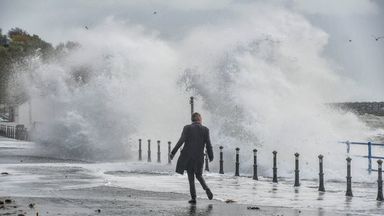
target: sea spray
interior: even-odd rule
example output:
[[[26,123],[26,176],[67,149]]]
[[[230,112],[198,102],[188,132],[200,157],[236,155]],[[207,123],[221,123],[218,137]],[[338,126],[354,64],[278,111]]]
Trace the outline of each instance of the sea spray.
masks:
[[[344,179],[345,147],[337,141],[350,140],[365,141],[378,132],[368,129],[353,113],[344,113],[330,109],[325,103],[342,100],[348,93],[343,84],[352,81],[345,77],[339,77],[321,54],[328,41],[328,34],[310,24],[304,17],[288,9],[258,3],[251,7],[236,7],[232,9],[241,14],[232,19],[213,24],[206,24],[189,29],[180,40],[170,41],[143,27],[121,22],[111,18],[89,30],[78,30],[72,33],[81,46],[58,61],[47,63],[35,59],[31,60],[32,67],[20,69],[21,82],[31,98],[38,98],[47,107],[51,107],[53,114],[48,114],[35,134],[36,140],[43,144],[45,150],[53,154],[68,157],[95,160],[136,159],[138,138],[176,142],[180,135],[182,126],[190,122],[188,96],[196,96],[195,110],[203,114],[203,123],[210,127],[212,143],[217,151],[220,145],[224,145],[225,169],[233,172],[234,150],[237,146],[243,151],[240,172],[252,174],[252,149],[258,148],[260,175],[271,176],[272,170],[271,151],[279,151],[278,172],[280,176],[293,177],[293,152],[300,152],[302,168],[301,177],[314,179],[317,175],[317,154],[324,154],[325,178]],[[365,161],[354,161],[353,170],[364,173]],[[78,70],[85,71],[86,76],[75,76]],[[218,169],[218,163],[214,163],[212,169]]]

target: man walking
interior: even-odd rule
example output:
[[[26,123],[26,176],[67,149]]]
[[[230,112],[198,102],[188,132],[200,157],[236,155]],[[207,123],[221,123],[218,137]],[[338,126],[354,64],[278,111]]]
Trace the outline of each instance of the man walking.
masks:
[[[213,159],[213,155],[212,146],[210,141],[209,130],[208,128],[202,125],[202,119],[200,113],[193,113],[191,118],[192,124],[184,126],[181,136],[179,140],[173,150],[171,152],[170,157],[172,160],[174,156],[179,148],[184,144],[184,148],[182,149],[176,165],[176,173],[183,174],[185,169],[187,171],[190,188],[191,199],[188,203],[195,204],[196,202],[195,176],[205,191],[207,195],[210,200],[214,197],[212,193],[206,184],[202,176],[203,167],[204,163],[204,147],[206,148],[210,163]]]

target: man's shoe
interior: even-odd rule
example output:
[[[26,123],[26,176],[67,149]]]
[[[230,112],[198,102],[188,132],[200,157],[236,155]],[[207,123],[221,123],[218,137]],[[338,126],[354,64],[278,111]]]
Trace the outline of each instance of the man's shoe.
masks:
[[[206,193],[209,200],[212,200],[213,199],[213,195],[209,188],[207,190],[206,188]]]
[[[187,202],[191,204],[196,204],[196,199],[192,199]]]

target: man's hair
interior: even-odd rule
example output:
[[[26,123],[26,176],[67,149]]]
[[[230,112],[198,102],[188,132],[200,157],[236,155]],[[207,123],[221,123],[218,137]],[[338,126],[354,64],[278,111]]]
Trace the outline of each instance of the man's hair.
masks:
[[[196,122],[200,120],[201,119],[201,115],[198,113],[196,112],[192,114],[191,118],[192,122]]]

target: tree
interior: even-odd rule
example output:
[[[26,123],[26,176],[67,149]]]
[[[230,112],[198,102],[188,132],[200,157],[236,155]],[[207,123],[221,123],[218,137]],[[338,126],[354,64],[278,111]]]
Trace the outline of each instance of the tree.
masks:
[[[9,30],[7,35],[3,34],[0,28],[0,104],[14,104],[16,100],[20,101],[20,97],[26,99],[26,95],[20,87],[12,90],[12,94],[8,93],[11,80],[13,73],[13,66],[16,64],[20,66],[27,65],[26,58],[32,55],[38,55],[43,62],[59,60],[66,57],[71,52],[79,48],[80,44],[75,42],[69,41],[66,43],[61,43],[54,48],[51,44],[43,40],[36,34],[31,35],[25,30],[16,27]],[[73,70],[73,77],[76,81],[80,77],[82,82],[86,81],[87,77],[87,68],[81,67]]]
[[[23,64],[26,57],[36,54],[41,54],[42,60],[48,60],[50,56],[54,51],[54,49],[50,43],[44,41],[37,35],[31,35],[27,32],[19,28],[12,28],[8,33],[8,35],[3,35],[0,29],[0,104],[8,103],[9,101],[7,90],[9,85],[10,77],[12,74],[12,66],[14,63]]]

